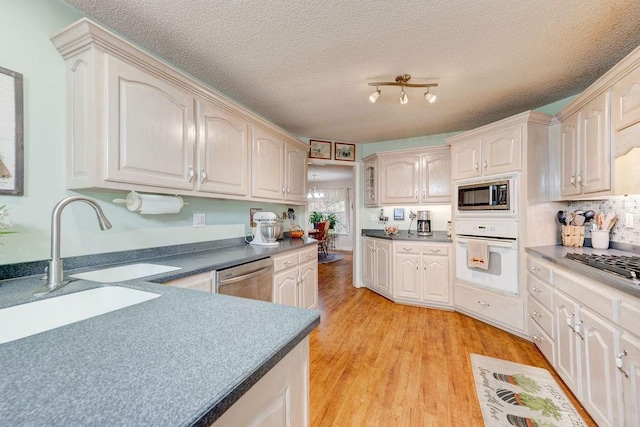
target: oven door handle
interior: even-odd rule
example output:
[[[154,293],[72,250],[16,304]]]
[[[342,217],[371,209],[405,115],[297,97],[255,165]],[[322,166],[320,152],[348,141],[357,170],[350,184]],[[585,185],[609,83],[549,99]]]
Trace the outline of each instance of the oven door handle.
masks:
[[[517,249],[517,240],[500,240],[485,238],[475,238],[477,237],[469,238],[457,236],[457,241],[460,243],[468,243],[469,240],[477,240],[487,242],[489,246],[494,247]]]
[[[272,269],[272,268],[273,267],[269,266],[250,273],[235,277],[234,277],[227,279],[219,280],[217,283],[218,285],[234,283],[240,281],[255,277],[264,273]]]

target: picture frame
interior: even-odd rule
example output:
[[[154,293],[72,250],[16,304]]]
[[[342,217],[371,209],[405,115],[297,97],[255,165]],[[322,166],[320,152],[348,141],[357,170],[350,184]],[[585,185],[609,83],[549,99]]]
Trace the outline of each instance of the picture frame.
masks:
[[[0,194],[23,196],[24,187],[24,120],[23,97],[23,77],[20,73],[0,67]]]
[[[346,143],[342,143],[336,142],[335,145],[334,155],[334,159],[340,161],[346,161],[355,162],[356,147],[355,144]]]
[[[404,212],[405,214],[404,208],[394,208],[394,220],[399,221],[403,221],[404,219]]]
[[[329,141],[314,140],[310,140],[310,150],[309,157],[319,159],[326,159],[330,160],[332,156],[332,143]]]

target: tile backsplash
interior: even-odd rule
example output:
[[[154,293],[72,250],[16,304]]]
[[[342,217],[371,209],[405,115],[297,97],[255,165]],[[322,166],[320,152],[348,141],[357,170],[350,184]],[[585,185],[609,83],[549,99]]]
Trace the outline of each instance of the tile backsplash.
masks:
[[[617,213],[618,219],[611,231],[610,240],[613,242],[625,243],[635,245],[640,245],[640,195],[631,195],[627,196],[612,196],[604,200],[582,201],[573,201],[569,203],[569,210],[573,211],[578,209],[587,210],[591,209],[597,212],[601,212],[605,214],[612,212]],[[633,228],[626,228],[625,219],[626,214],[633,214]],[[590,233],[586,233],[586,237],[590,237]]]

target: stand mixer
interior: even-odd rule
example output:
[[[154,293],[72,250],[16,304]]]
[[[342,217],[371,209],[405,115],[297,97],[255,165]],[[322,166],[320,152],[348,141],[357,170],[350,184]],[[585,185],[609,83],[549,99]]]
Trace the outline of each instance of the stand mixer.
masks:
[[[250,243],[251,245],[266,246],[277,246],[280,244],[276,241],[277,237],[275,231],[277,216],[274,212],[258,212],[254,214],[253,219],[257,224],[254,238]]]

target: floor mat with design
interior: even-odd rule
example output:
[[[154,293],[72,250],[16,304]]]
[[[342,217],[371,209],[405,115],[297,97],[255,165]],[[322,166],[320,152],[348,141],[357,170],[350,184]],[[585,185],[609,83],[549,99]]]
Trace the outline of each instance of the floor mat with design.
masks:
[[[471,353],[471,360],[476,388],[485,424],[490,427],[515,426],[557,427],[572,426],[586,426],[583,420],[560,387],[549,372],[544,369]]]

